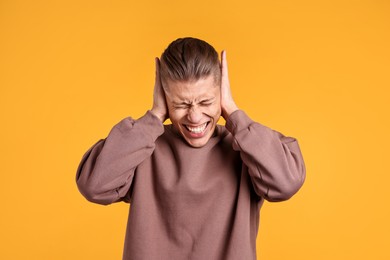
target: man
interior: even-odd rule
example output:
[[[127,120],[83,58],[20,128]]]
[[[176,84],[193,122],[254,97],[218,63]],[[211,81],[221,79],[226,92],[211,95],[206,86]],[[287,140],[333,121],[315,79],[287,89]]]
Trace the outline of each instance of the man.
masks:
[[[164,52],[160,59],[156,58],[156,75],[153,108],[137,120],[127,117],[113,127],[106,139],[102,139],[87,151],[81,161],[76,178],[80,192],[90,201],[101,204],[123,201],[130,203],[131,207],[128,220],[123,259],[150,260],[178,260],[182,259],[203,260],[219,260],[256,259],[256,240],[259,224],[259,211],[264,201],[280,201],[288,199],[299,190],[305,180],[305,167],[297,140],[282,134],[250,119],[234,102],[229,85],[226,52],[222,52],[220,64],[218,54],[212,46],[201,40],[193,38],[180,38],[171,43]],[[216,125],[221,114],[226,121],[226,126]],[[168,117],[173,124],[162,125]]]

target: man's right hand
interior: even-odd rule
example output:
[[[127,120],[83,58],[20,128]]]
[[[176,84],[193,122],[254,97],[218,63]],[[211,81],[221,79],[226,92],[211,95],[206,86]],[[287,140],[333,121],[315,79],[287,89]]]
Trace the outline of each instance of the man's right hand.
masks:
[[[155,82],[153,98],[153,106],[151,110],[152,113],[160,119],[162,123],[167,119],[168,119],[168,111],[166,103],[165,94],[164,90],[162,86],[160,75],[160,62],[158,58],[156,56],[155,60],[156,68],[155,78]]]

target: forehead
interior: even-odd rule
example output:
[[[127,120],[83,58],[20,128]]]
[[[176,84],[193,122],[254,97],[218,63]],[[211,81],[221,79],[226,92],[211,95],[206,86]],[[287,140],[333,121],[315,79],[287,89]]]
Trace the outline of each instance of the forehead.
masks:
[[[213,76],[207,76],[209,77],[202,78],[198,80],[192,81],[183,81],[185,82],[177,81],[167,81],[167,92],[166,94],[168,99],[175,101],[186,101],[184,100],[192,101],[196,101],[202,99],[206,99],[213,98],[219,95],[220,88],[216,83]]]

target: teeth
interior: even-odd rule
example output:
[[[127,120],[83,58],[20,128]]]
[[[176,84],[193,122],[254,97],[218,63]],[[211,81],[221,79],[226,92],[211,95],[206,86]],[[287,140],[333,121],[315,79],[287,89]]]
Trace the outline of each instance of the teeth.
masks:
[[[204,123],[203,125],[196,127],[194,127],[186,126],[188,130],[194,133],[200,133],[204,131],[206,127],[207,123]]]

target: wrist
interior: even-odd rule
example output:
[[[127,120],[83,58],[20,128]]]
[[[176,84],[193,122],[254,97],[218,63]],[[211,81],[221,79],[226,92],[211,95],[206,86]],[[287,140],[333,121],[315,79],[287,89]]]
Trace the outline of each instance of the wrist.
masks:
[[[153,108],[150,110],[152,114],[158,118],[162,123],[164,122],[166,118],[165,113],[162,113],[157,110],[158,109]]]
[[[232,104],[232,105],[223,109],[224,118],[226,119],[234,112],[240,109],[234,104]]]

